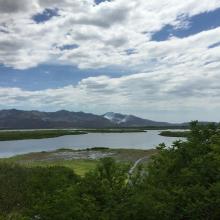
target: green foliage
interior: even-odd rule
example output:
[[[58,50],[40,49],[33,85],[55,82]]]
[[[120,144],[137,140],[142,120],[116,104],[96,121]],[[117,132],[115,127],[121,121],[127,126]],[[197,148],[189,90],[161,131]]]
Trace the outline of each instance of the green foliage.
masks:
[[[148,168],[148,174],[141,186],[138,187],[136,193],[132,199],[133,203],[137,205],[134,207],[136,217],[138,213],[152,213],[147,217],[137,217],[135,219],[214,219],[220,219],[220,187],[220,146],[219,141],[220,133],[215,125],[202,126],[197,124],[197,122],[193,122],[191,125],[191,132],[187,142],[176,141],[170,149],[163,145],[159,146],[159,152],[154,158]],[[139,196],[141,192],[143,196]]]
[[[102,159],[96,170],[87,174],[84,179],[81,186],[80,191],[82,195],[82,201],[85,205],[84,206],[86,213],[86,207],[95,206],[96,213],[97,219],[119,219],[116,217],[120,215],[121,208],[123,205],[122,201],[127,198],[128,191],[127,184],[126,186],[128,168],[126,165],[116,164],[113,159],[109,158],[104,158],[106,159]],[[94,219],[93,217],[88,219]]]
[[[58,220],[117,220],[121,219],[126,220],[155,220],[159,219],[168,220],[216,220],[220,219],[220,133],[216,125],[201,126],[196,122],[191,123],[191,131],[187,141],[183,142],[177,141],[169,148],[162,144],[158,147],[158,152],[153,158],[147,168],[139,168],[132,177],[128,178],[128,172],[129,168],[126,164],[116,163],[112,158],[106,158],[101,160],[95,169],[91,171],[81,178],[75,175],[72,170],[64,167],[51,167],[43,168],[38,167],[26,168],[16,165],[0,164],[0,220],[11,219],[25,220],[29,219]]]
[[[0,213],[4,215],[15,213],[21,213],[25,212],[35,206],[38,202],[42,202],[46,200],[48,196],[53,195],[55,191],[61,190],[71,185],[80,179],[70,170],[66,168],[59,167],[45,168],[35,167],[37,168],[24,168],[17,165],[10,165],[2,163],[0,166]]]

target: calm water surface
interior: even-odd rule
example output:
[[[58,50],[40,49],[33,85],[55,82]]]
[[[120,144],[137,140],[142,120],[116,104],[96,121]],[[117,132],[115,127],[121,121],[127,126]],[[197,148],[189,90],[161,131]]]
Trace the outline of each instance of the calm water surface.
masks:
[[[60,148],[81,149],[96,147],[122,148],[145,149],[150,149],[154,148],[159,144],[163,142],[169,146],[171,145],[173,141],[181,139],[185,140],[182,138],[165,137],[158,135],[161,132],[157,130],[151,130],[146,132],[130,133],[91,133],[83,135],[70,135],[53,138],[42,139],[32,140],[4,141],[0,141],[0,157],[8,157],[20,154],[28,153],[32,152],[49,151],[55,150]]]

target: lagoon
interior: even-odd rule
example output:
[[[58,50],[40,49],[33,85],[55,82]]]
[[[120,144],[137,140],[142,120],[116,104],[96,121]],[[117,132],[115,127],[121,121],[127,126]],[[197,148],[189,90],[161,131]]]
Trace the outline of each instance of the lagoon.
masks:
[[[97,147],[120,148],[145,149],[152,149],[157,147],[160,143],[164,143],[168,146],[171,146],[174,141],[179,140],[184,140],[184,138],[168,137],[159,136],[160,130],[149,130],[146,132],[124,133],[91,133],[80,135],[69,135],[53,138],[38,139],[9,141],[0,141],[0,158],[15,156],[15,155],[24,154],[32,152],[51,151],[61,148],[77,149],[75,150]]]

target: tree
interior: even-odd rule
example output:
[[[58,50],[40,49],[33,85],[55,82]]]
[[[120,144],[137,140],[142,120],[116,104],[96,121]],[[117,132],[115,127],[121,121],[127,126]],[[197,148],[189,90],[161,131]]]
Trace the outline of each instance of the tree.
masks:
[[[148,174],[144,182],[136,188],[136,193],[132,199],[133,208],[130,210],[135,210],[135,219],[189,219],[220,219],[220,145],[220,134],[217,126],[213,124],[205,126],[198,125],[198,122],[191,122],[191,133],[187,141],[183,142],[179,141],[176,142],[169,148],[164,145],[162,145],[158,148],[159,152],[154,158],[148,168]],[[140,215],[137,213],[143,213]]]

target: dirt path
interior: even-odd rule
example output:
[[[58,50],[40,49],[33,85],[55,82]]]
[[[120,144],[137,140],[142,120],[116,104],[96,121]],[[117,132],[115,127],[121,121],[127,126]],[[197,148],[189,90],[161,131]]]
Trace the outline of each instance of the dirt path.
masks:
[[[138,165],[140,163],[144,160],[146,160],[150,158],[148,157],[145,157],[141,158],[136,161],[135,162],[134,164],[130,169],[128,173],[130,176],[132,175],[135,169]]]

